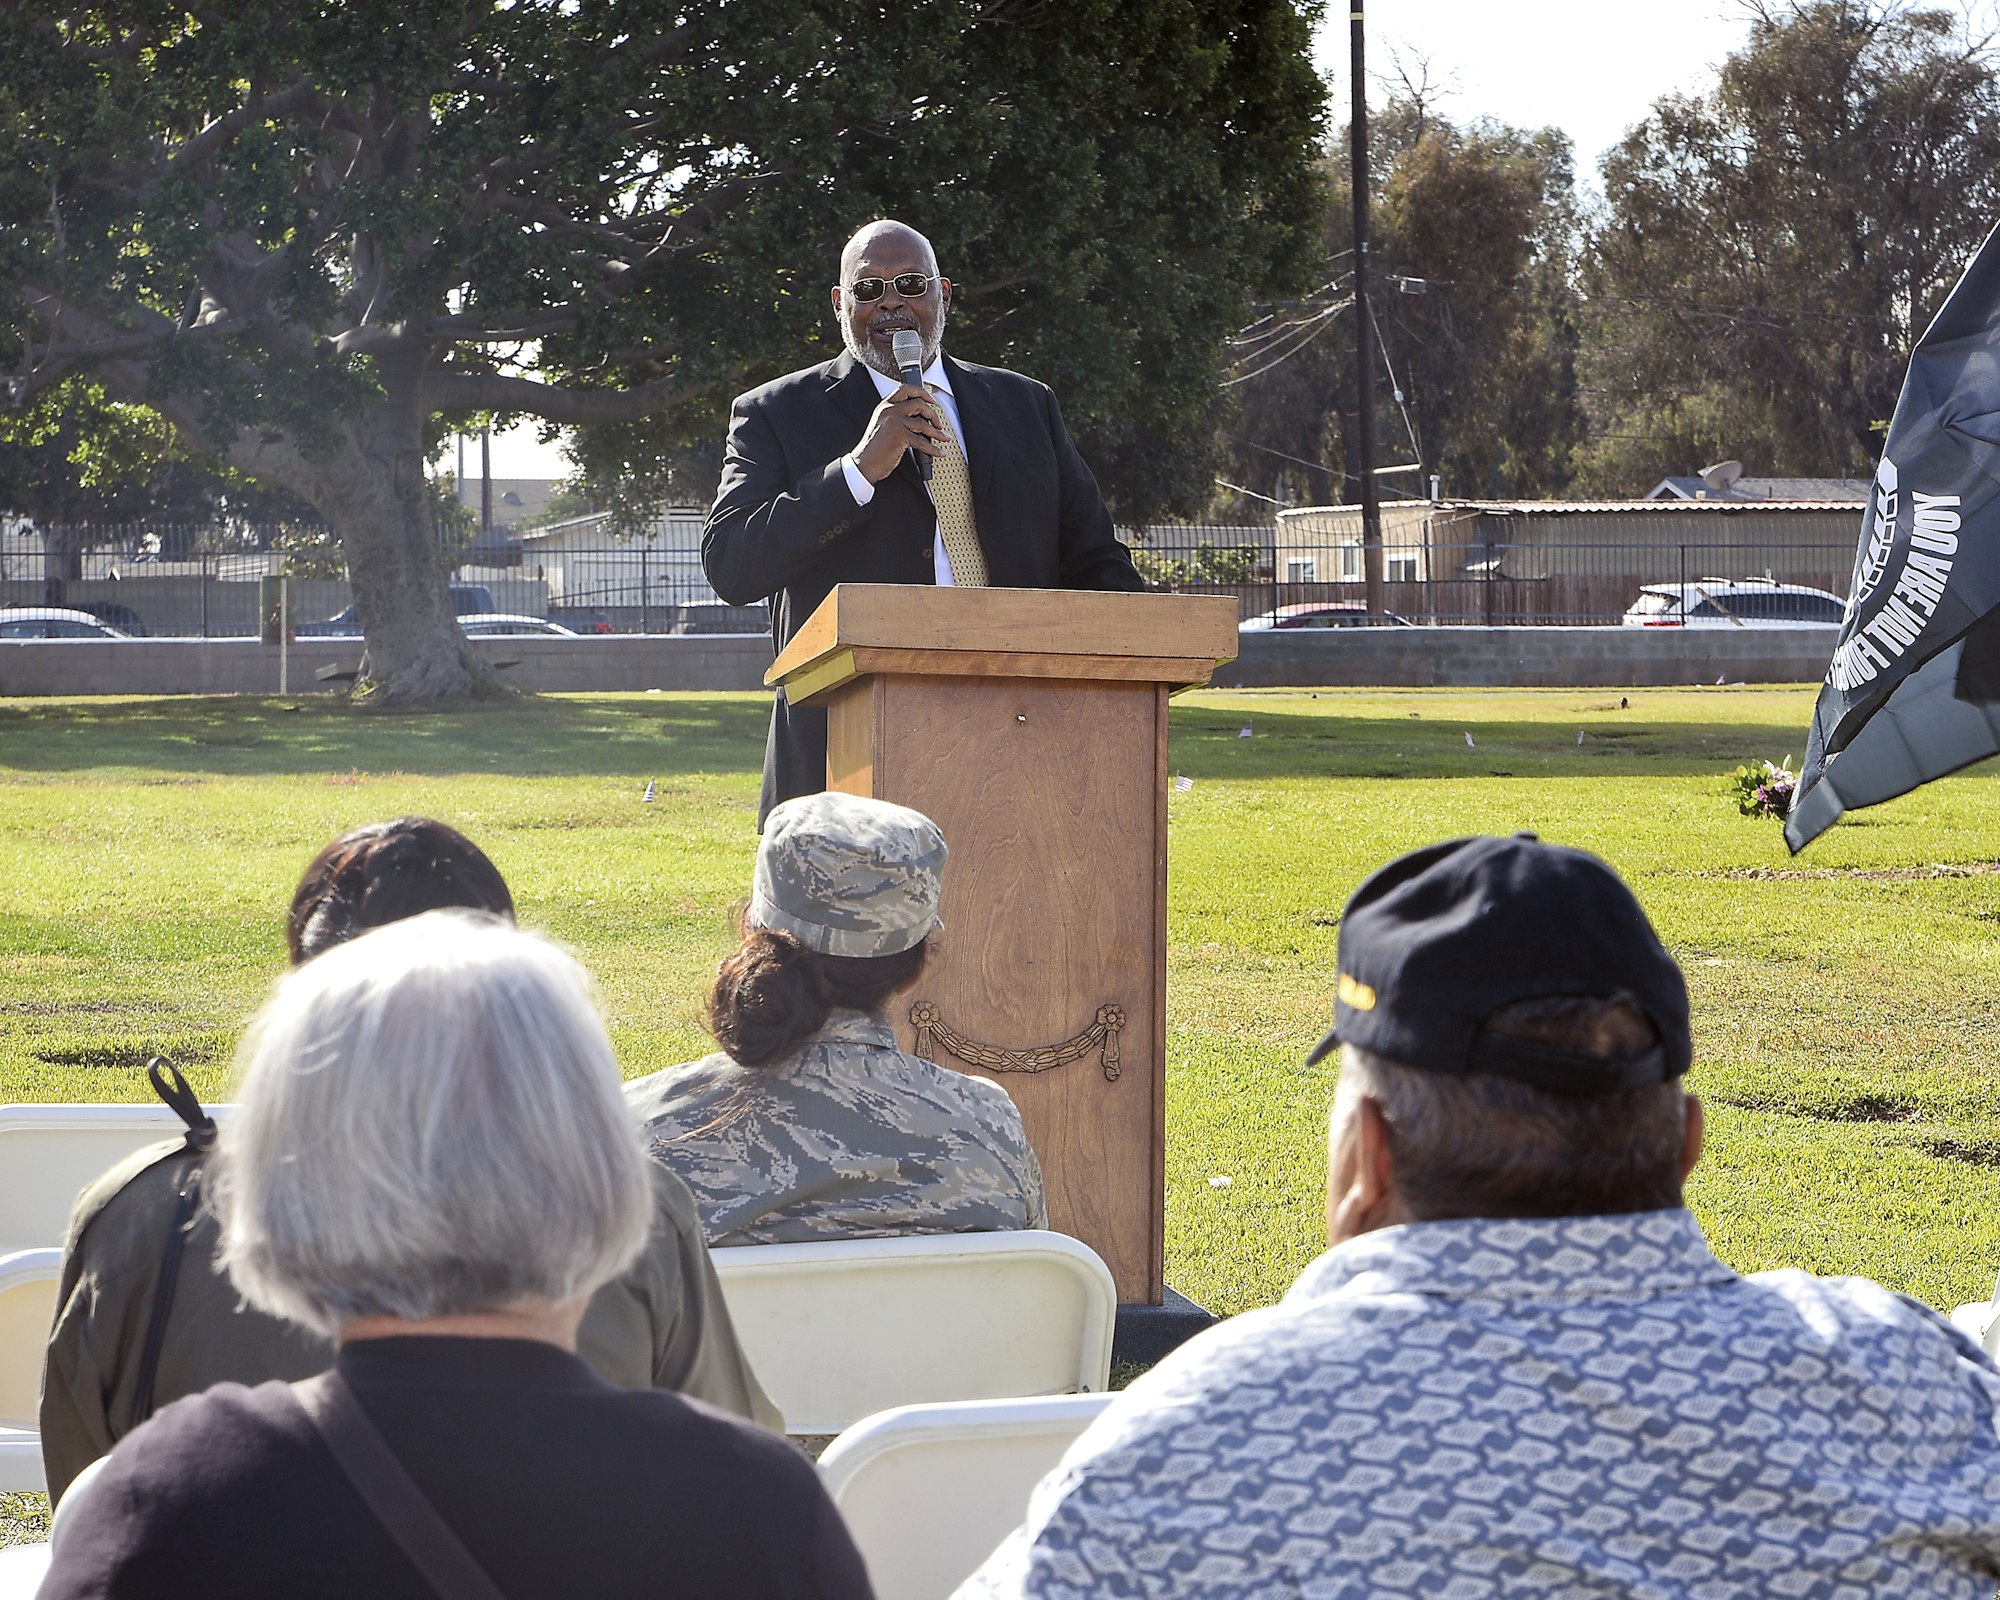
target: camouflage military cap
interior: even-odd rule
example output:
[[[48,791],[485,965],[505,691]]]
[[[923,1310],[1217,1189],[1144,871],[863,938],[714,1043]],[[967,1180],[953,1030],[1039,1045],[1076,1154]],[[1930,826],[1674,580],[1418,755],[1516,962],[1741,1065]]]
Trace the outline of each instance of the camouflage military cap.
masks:
[[[889,956],[914,947],[937,923],[941,874],[948,852],[939,828],[920,812],[878,800],[829,791],[793,799],[774,807],[766,819],[758,853],[748,923],[789,934],[811,949],[834,956]]]

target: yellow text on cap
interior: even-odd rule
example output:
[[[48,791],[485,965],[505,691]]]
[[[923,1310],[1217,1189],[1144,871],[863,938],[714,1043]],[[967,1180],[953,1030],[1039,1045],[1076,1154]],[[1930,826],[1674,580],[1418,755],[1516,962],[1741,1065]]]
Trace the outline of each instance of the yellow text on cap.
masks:
[[[1352,1009],[1360,1011],[1371,1011],[1376,1005],[1376,994],[1374,989],[1344,972],[1338,976],[1337,998]]]

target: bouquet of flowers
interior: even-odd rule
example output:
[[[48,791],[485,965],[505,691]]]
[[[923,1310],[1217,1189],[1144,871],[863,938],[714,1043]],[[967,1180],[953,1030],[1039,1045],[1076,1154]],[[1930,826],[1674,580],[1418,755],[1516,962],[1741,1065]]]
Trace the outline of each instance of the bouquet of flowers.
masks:
[[[1729,796],[1735,800],[1741,815],[1783,818],[1789,814],[1797,786],[1797,774],[1790,769],[1789,753],[1782,763],[1774,764],[1766,760],[1739,766],[1726,788]]]

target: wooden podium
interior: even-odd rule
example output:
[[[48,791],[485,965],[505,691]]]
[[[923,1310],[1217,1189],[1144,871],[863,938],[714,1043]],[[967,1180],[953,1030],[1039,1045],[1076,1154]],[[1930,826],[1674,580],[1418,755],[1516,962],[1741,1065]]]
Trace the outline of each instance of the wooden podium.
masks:
[[[826,706],[829,716],[828,787],[917,807],[939,823],[951,851],[932,966],[892,1012],[904,1048],[1001,1083],[1016,1102],[1047,1179],[1051,1226],[1086,1241],[1110,1264],[1121,1302],[1160,1305],[1163,1296],[1166,803],[1169,693],[1204,681],[1237,651],[1237,603],[1230,597],[855,584],[835,588],[766,673],[794,704]]]

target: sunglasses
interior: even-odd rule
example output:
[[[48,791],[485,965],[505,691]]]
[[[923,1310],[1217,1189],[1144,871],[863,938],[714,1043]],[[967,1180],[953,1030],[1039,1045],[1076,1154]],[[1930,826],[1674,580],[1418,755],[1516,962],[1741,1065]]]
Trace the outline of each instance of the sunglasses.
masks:
[[[857,303],[871,303],[881,298],[888,287],[892,287],[899,298],[910,300],[920,299],[928,294],[932,284],[938,280],[934,276],[911,272],[886,279],[874,276],[858,278],[846,291]]]

